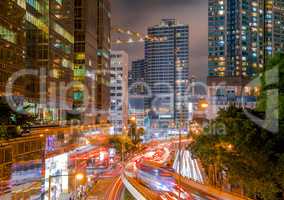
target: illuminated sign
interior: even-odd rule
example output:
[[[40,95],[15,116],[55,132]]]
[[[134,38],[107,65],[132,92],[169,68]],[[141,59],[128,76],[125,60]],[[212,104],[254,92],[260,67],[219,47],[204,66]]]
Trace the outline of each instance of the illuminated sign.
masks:
[[[45,191],[50,191],[48,190],[51,189],[51,195],[51,199],[59,199],[60,195],[63,193],[68,193],[68,178],[69,180],[68,173],[68,154],[66,153],[45,160]],[[45,200],[48,200],[48,194],[45,195]],[[49,179],[52,182],[50,183],[49,183]],[[50,184],[51,188],[50,187],[49,189],[49,184]],[[51,178],[48,177],[52,176],[51,177]]]

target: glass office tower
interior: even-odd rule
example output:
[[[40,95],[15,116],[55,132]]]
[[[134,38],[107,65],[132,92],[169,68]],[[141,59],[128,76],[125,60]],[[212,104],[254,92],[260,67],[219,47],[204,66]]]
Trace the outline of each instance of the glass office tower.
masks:
[[[146,81],[152,92],[152,97],[148,101],[147,105],[148,109],[153,109],[160,114],[159,115],[160,126],[169,126],[181,118],[187,119],[186,101],[184,101],[184,95],[188,83],[189,71],[189,29],[188,25],[181,24],[174,19],[163,19],[158,25],[148,28],[148,35],[155,39],[150,39],[145,42],[145,59],[146,69],[145,73]]]

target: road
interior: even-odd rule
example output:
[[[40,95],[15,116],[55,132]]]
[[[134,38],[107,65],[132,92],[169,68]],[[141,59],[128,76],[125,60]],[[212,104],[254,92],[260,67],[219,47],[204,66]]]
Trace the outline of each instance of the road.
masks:
[[[183,200],[244,200],[245,198],[232,194],[220,191],[214,188],[180,176],[170,167],[165,167],[167,162],[171,159],[173,148],[174,141],[169,142],[161,142],[160,145],[151,146],[144,152],[137,155],[127,163],[124,172],[125,178],[133,188],[128,189],[134,194],[138,193],[146,199],[150,199],[175,200],[179,199]]]

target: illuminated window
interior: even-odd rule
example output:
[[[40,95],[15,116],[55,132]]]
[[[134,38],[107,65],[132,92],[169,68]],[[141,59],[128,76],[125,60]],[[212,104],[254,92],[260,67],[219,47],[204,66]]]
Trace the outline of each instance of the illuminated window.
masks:
[[[218,13],[218,15],[224,15],[224,10],[219,10]]]
[[[26,10],[26,4],[25,0],[17,0],[17,4],[21,7]]]
[[[59,71],[57,69],[53,69],[52,72],[52,76],[53,78],[57,78],[58,80],[59,76]]]
[[[84,60],[85,58],[85,54],[83,53],[76,53],[75,55],[75,59],[78,60]]]
[[[63,4],[63,0],[57,0],[55,1],[61,5]]]
[[[26,2],[36,10],[40,13],[43,14],[43,7],[39,4],[37,0],[27,0]]]
[[[28,12],[26,14],[26,20],[28,21],[38,28],[46,33],[48,33],[48,27],[43,23],[44,22],[35,17],[31,14]]]
[[[16,33],[0,25],[0,38],[1,38],[12,43],[16,44]]]
[[[66,39],[71,43],[74,43],[74,37],[61,26],[59,24],[55,23],[53,25],[53,29],[60,35]]]
[[[72,62],[64,58],[62,60],[62,66],[68,68],[72,68],[72,64],[73,66]]]
[[[84,77],[86,74],[86,70],[84,66],[80,66],[76,65],[75,67],[74,65],[73,72],[75,77]]]
[[[77,101],[79,101],[83,100],[83,92],[81,91],[75,91],[73,94],[73,99]]]

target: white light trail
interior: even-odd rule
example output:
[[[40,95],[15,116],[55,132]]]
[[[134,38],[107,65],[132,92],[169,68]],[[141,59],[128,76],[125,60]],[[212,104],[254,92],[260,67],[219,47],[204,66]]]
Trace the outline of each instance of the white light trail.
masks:
[[[174,170],[178,173],[180,172],[181,175],[187,178],[203,183],[203,178],[199,167],[196,159],[192,159],[192,155],[190,151],[187,150],[177,151],[176,156],[173,165]],[[181,160],[181,164],[180,161],[180,160]],[[180,166],[180,171],[179,169]],[[180,158],[182,159],[178,159]]]

